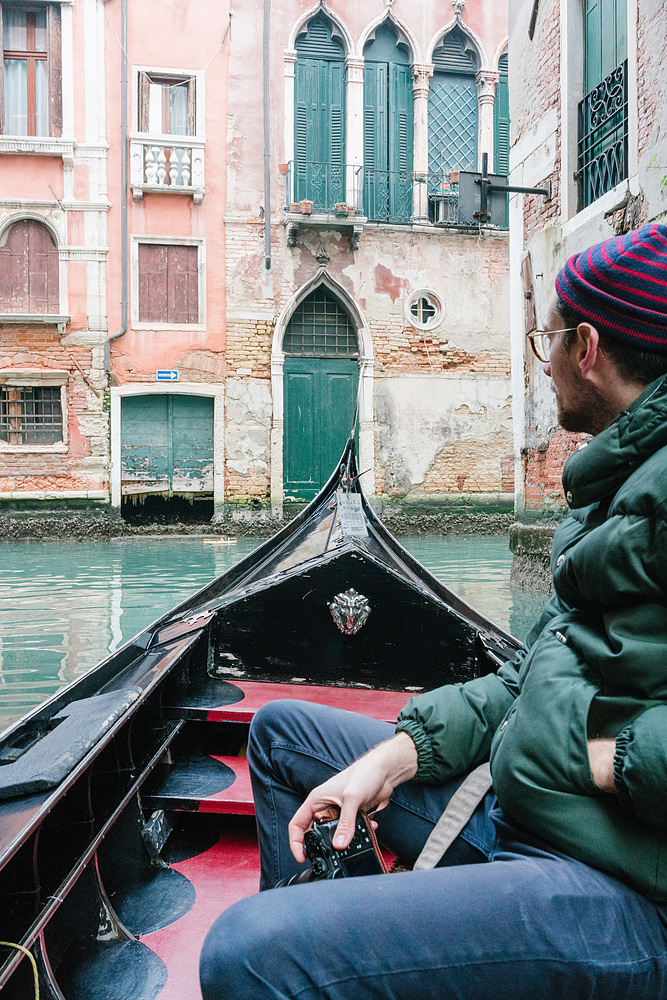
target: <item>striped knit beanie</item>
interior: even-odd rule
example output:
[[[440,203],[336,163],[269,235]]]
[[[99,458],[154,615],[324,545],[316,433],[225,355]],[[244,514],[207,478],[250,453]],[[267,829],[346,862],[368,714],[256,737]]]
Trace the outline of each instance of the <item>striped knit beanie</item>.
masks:
[[[654,223],[642,227],[623,236],[611,238],[571,257],[560,271],[556,280],[556,291],[561,305],[599,327],[610,336],[647,351],[667,352],[667,226]]]

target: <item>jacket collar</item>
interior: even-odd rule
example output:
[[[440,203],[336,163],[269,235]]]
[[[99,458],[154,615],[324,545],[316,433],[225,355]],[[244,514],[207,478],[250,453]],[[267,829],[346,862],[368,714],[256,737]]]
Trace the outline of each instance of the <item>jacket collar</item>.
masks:
[[[585,447],[574,452],[565,463],[563,474],[563,485],[567,503],[573,509],[584,507],[613,495],[633,472],[656,451],[667,445],[667,376],[662,376],[647,387],[642,394],[603,431],[589,441]]]

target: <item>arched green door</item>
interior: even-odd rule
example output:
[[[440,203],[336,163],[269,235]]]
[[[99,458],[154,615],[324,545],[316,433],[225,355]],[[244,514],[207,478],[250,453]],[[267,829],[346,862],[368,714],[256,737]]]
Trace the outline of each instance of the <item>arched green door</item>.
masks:
[[[284,496],[286,500],[309,501],[313,499],[334,471],[350,433],[354,415],[359,374],[357,332],[347,312],[325,288],[321,287],[310,294],[300,305],[292,316],[284,338],[284,430],[283,463]]]

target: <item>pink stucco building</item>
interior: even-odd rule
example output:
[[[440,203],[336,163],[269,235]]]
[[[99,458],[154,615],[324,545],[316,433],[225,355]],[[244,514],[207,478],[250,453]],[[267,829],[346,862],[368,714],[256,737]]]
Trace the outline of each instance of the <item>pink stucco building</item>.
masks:
[[[507,228],[501,217],[481,220],[464,210],[458,171],[478,171],[486,153],[492,173],[508,170],[507,13],[505,4],[484,0],[379,0],[372,8],[349,1],[270,0],[212,4],[203,0],[39,0],[1,0],[3,64],[0,96],[0,503],[46,499],[122,506],[184,496],[207,516],[228,510],[281,513],[284,503],[309,499],[332,470],[359,397],[359,447],[367,494],[388,499],[496,502],[512,487]]]

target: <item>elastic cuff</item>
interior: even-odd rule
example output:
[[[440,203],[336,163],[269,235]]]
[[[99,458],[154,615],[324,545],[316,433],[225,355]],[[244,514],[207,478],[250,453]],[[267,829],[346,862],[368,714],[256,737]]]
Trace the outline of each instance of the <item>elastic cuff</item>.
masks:
[[[395,732],[405,732],[413,739],[418,755],[418,769],[414,777],[418,781],[428,782],[434,780],[434,758],[432,745],[429,735],[421,724],[411,719],[406,719],[398,721]]]
[[[614,784],[619,804],[625,808],[629,809],[633,809],[632,802],[627,788],[623,778],[623,770],[629,745],[631,741],[632,737],[629,726],[616,737],[616,744],[613,769],[614,779]]]

